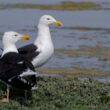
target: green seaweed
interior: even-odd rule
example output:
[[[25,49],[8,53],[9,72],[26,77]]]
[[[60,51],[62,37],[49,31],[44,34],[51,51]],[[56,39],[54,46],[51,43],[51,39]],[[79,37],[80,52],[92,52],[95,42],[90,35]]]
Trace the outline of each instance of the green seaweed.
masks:
[[[62,49],[58,48],[60,49],[55,49],[55,54],[60,57],[61,56],[67,55],[65,56],[69,57],[75,57],[82,56],[95,57],[102,61],[105,61],[110,60],[110,48],[108,47],[104,47],[98,46],[94,47],[82,46],[78,49]]]
[[[105,28],[95,27],[91,27],[79,26],[72,26],[68,27],[62,27],[62,29],[68,29],[71,30],[69,29],[74,30],[89,31],[100,31],[104,30],[109,31],[110,29],[109,28]]]
[[[37,72],[38,71],[41,73],[51,74],[49,75],[53,74],[57,74],[68,77],[84,76],[88,76],[101,77],[106,77],[110,76],[109,72],[94,70],[96,69],[81,69],[78,67],[74,68],[76,67],[72,68],[74,67],[66,68],[48,68],[44,67],[46,68],[37,68]]]
[[[38,89],[33,91],[32,93],[32,97],[30,100],[20,99],[19,100],[19,96],[15,96],[16,98],[12,100],[10,96],[10,100],[11,99],[9,103],[0,103],[0,110],[74,110],[109,110],[110,104],[110,84],[100,83],[100,82],[89,79],[90,80],[78,80],[78,78],[51,78],[45,77],[41,79],[43,80],[38,81]],[[19,103],[22,102],[24,103]],[[17,92],[19,92],[18,90]]]
[[[91,9],[95,9],[99,7],[100,6],[92,2],[63,2],[65,3],[55,4],[19,4],[21,3],[13,4],[0,4],[0,7],[3,8],[17,8],[30,9],[28,8],[35,9],[40,9],[55,10],[80,10]]]

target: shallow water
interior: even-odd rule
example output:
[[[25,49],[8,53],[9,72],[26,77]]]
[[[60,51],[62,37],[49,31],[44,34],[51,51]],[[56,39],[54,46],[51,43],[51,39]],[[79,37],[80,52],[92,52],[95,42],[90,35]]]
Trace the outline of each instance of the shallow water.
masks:
[[[98,46],[103,48],[110,48],[110,11],[108,10],[86,10],[80,11],[82,10],[72,11],[61,11],[49,10],[29,9],[1,9],[0,12],[0,39],[2,38],[3,32],[13,30],[21,33],[28,34],[32,37],[31,41],[23,42],[25,41],[18,42],[17,45],[19,47],[23,45],[25,45],[33,41],[37,35],[37,28],[36,28],[39,19],[41,15],[48,14],[53,15],[56,19],[61,20],[66,28],[58,28],[54,26],[51,26],[51,33],[55,48],[56,49],[79,49],[82,47],[94,47],[94,48]],[[57,56],[59,55],[55,54],[52,58],[44,67],[69,68],[79,67],[82,69],[92,69],[104,71],[110,71],[110,60],[103,61],[99,60],[98,55],[90,56],[86,54],[81,55],[73,57],[70,57],[66,55]],[[58,3],[62,1],[68,1],[66,0],[60,0],[52,1],[48,0],[44,2],[43,0],[34,1],[28,0],[19,0],[19,1],[19,3],[23,2],[24,3],[46,3]],[[96,27],[92,30],[89,30],[71,29],[68,27],[78,27],[76,26],[89,27]],[[106,4],[110,2],[110,0],[89,0],[91,1],[103,3],[105,7],[109,7],[110,6]],[[14,3],[18,2],[17,0],[10,0],[12,1],[6,0],[1,0],[0,3]],[[100,30],[95,30],[95,28],[103,28]],[[80,1],[88,1],[86,0],[77,0]],[[2,45],[0,42],[0,47],[2,47]]]

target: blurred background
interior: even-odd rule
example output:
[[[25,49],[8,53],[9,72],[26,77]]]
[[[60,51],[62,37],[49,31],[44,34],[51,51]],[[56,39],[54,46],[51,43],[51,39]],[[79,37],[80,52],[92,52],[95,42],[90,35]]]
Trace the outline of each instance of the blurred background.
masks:
[[[22,41],[17,43],[17,46],[20,47],[34,41],[37,35],[37,25],[40,17],[45,14],[49,14],[53,16],[58,20],[62,21],[63,22],[63,26],[62,28],[58,28],[52,25],[50,28],[53,41],[55,48],[55,53],[51,60],[46,64],[44,65],[40,71],[45,71],[48,73],[60,74],[67,75],[74,75],[76,73],[84,77],[93,77],[97,79],[106,81],[110,81],[110,73],[109,75],[110,67],[110,0],[54,0],[56,1],[48,0],[0,0],[0,39],[2,38],[4,32],[13,30],[24,34],[29,34],[31,37],[31,41],[27,41],[27,42]],[[0,48],[1,46],[2,48],[2,44],[0,40]]]

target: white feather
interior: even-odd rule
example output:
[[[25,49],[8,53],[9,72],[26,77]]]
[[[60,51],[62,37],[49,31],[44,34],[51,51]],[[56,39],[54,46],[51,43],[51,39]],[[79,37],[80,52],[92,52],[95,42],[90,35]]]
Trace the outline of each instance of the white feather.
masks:
[[[29,70],[27,70],[20,75],[20,77],[27,77],[33,75],[37,75],[37,72],[34,72],[28,69]]]

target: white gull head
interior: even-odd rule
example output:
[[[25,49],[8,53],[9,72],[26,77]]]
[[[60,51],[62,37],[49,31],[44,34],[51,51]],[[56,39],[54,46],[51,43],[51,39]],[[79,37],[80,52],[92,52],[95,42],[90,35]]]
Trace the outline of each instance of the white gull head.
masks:
[[[3,36],[2,43],[3,41],[3,50],[2,57],[5,53],[10,52],[18,52],[17,47],[16,49],[15,43],[19,40],[29,40],[30,39],[29,36],[20,34],[16,32],[12,31],[7,31],[9,32],[5,32]]]
[[[63,23],[57,20],[53,17],[50,15],[44,15],[40,18],[38,28],[40,24],[41,25],[47,25],[47,26],[51,24],[55,24],[55,25],[59,26],[63,25],[61,24]]]

